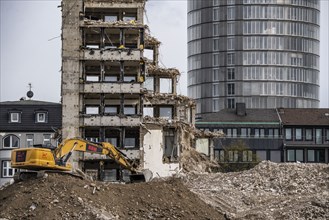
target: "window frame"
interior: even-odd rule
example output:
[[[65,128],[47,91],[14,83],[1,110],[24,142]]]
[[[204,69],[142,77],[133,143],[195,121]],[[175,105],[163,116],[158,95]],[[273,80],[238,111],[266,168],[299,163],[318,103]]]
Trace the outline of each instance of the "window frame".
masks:
[[[313,129],[311,128],[306,128],[305,131],[305,140],[308,141],[312,141],[313,139]],[[310,132],[310,138],[307,137],[309,137],[308,132],[309,130]]]
[[[16,111],[10,111],[9,114],[9,123],[21,123],[21,114],[23,113]],[[13,115],[16,115],[17,113],[17,120],[13,120]]]
[[[301,128],[295,128],[295,140],[298,141],[302,141],[303,139],[303,129]],[[297,134],[299,134],[298,136],[297,138]]]
[[[37,111],[35,114],[35,122],[38,123],[47,123],[48,119],[47,121],[47,114],[48,116],[47,112],[43,111]],[[42,115],[44,115],[44,120],[39,120],[39,116]]]
[[[11,166],[11,161],[9,160],[2,160],[1,165],[1,178],[12,178],[14,175],[18,170],[19,169],[13,168]],[[12,170],[12,175],[9,175],[9,170]],[[7,165],[5,168],[4,164],[8,164]],[[6,170],[6,176],[4,171],[4,170]]]
[[[43,144],[46,145],[49,143],[50,145],[51,143],[51,134],[47,134],[43,134]],[[46,136],[48,136],[49,135],[49,138],[46,138]]]
[[[285,140],[292,140],[293,133],[293,129],[291,128],[285,128]],[[289,139],[287,136],[287,131],[290,130]]]
[[[18,136],[11,134],[4,136],[2,140],[2,148],[5,149],[10,149],[19,148],[20,146],[20,138]],[[17,143],[17,147],[13,147],[13,139],[12,139],[13,137],[17,138],[18,142]],[[10,146],[8,147],[5,146],[5,140],[6,138],[10,138]]]
[[[27,147],[33,147],[34,143],[34,134],[26,134],[26,143]],[[32,142],[32,143],[30,146],[29,143]]]

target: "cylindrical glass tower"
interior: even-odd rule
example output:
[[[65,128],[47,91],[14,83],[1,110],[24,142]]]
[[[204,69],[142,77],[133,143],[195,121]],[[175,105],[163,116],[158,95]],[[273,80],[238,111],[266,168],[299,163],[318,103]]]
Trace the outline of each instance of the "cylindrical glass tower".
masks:
[[[188,0],[188,95],[197,101],[197,114],[215,112],[225,108],[235,108],[235,102],[245,102],[247,108],[274,108],[278,107],[295,108],[319,108],[319,12],[320,5],[319,0]]]

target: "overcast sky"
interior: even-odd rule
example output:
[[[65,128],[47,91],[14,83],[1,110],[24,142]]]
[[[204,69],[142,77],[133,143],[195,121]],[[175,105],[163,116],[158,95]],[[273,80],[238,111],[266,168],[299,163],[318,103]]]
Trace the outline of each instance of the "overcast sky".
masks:
[[[60,102],[61,64],[61,42],[60,38],[61,30],[61,10],[56,6],[60,5],[60,0],[37,0],[33,1],[23,0],[0,0],[1,11],[0,42],[1,57],[0,64],[1,69],[0,76],[0,101],[13,101],[25,96],[28,89],[28,83],[32,83],[33,99],[47,101],[56,102]],[[158,38],[162,43],[160,50],[160,62],[166,67],[177,67],[182,73],[178,90],[181,94],[186,95],[187,91],[187,6],[186,0],[178,0],[174,1],[162,0],[152,0],[147,2],[145,23],[149,25],[152,35]],[[329,0],[321,0],[321,50],[320,69],[321,73],[320,84],[320,107],[324,107],[329,108],[329,63],[328,59],[329,55],[329,33],[328,35],[329,20],[328,16],[329,10]]]

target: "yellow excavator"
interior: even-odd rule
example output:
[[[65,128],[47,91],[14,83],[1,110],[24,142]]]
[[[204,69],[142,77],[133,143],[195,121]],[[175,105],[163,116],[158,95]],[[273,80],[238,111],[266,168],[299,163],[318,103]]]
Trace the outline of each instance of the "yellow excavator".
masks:
[[[149,181],[152,177],[152,173],[148,170],[139,171],[131,164],[123,153],[112,144],[105,142],[97,143],[91,142],[78,138],[72,138],[64,141],[56,147],[44,147],[22,148],[13,150],[11,156],[11,167],[13,168],[24,169],[16,172],[15,180],[24,180],[34,176],[38,177],[43,176],[44,172],[56,172],[73,174],[77,175],[73,170],[69,160],[74,151],[94,153],[99,154],[106,155],[120,165],[124,169],[131,171],[130,180],[132,182],[142,182]]]

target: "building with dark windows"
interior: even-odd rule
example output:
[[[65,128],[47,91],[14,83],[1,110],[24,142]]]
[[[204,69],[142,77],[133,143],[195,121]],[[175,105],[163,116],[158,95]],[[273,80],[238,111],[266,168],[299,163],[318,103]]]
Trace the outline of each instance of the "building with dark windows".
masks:
[[[225,138],[213,139],[213,146],[209,146],[209,155],[213,155],[217,161],[222,162],[222,158],[228,158],[230,162],[234,163],[247,162],[252,162],[253,158],[249,155],[255,154],[259,160],[270,160],[274,162],[292,162],[321,163],[329,163],[329,109],[313,108],[294,109],[290,108],[264,109],[246,109],[244,103],[237,103],[236,109],[224,109],[216,113],[204,114],[202,118],[196,121],[196,127],[202,130],[217,131],[221,131],[225,134]],[[237,151],[233,150],[229,152],[230,147],[238,142],[242,142],[246,147],[245,152]]]
[[[33,145],[50,144],[57,147],[58,138],[60,138],[57,132],[61,127],[61,109],[62,107],[60,103],[55,103],[32,100],[22,100],[18,101],[12,101],[0,102],[0,161],[1,171],[0,186],[11,180],[15,172],[15,169],[11,168],[10,159],[11,161],[11,151],[16,148],[32,147]]]
[[[329,109],[282,109],[278,109],[279,116],[282,123],[282,134],[284,134],[283,146],[285,162],[294,162],[296,161],[303,162],[329,163]]]
[[[224,162],[221,160],[228,157],[229,161],[233,163],[240,162],[251,162],[252,158],[246,157],[244,155],[256,154],[260,160],[270,160],[274,162],[283,162],[283,153],[282,149],[283,143],[280,120],[275,109],[246,109],[244,103],[237,103],[237,107],[236,110],[230,109],[224,109],[216,113],[204,114],[202,119],[196,121],[196,127],[199,129],[213,131],[221,131],[225,134],[225,138],[214,139],[213,154],[215,159],[220,162]],[[232,152],[225,150],[225,149],[242,141],[246,147],[246,152],[240,152],[232,150]]]
[[[219,111],[225,108],[231,109],[235,107],[235,103],[244,102],[247,108],[317,108],[319,104],[319,26],[320,2],[315,0],[188,0],[188,95],[197,102],[197,115]]]

